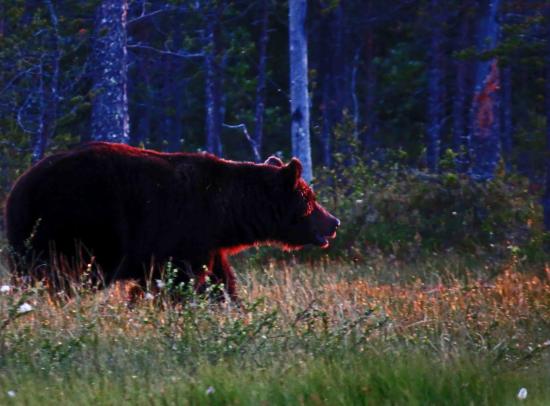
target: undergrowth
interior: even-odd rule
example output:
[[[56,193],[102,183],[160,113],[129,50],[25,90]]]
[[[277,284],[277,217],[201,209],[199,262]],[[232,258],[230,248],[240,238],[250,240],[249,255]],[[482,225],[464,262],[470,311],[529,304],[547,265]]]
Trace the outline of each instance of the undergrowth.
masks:
[[[488,256],[502,258],[520,254],[531,261],[543,261],[547,256],[549,238],[543,228],[540,190],[531,189],[528,178],[506,173],[502,168],[492,180],[483,182],[472,181],[467,174],[459,173],[455,167],[456,154],[447,149],[440,162],[440,172],[434,174],[418,169],[421,165],[411,162],[405,151],[378,151],[373,155],[365,154],[359,141],[352,137],[351,121],[345,120],[335,131],[335,151],[332,167],[317,170],[314,185],[319,201],[342,220],[338,235],[329,253],[332,257],[361,260],[377,251],[411,260],[439,253],[453,252],[468,256]],[[314,257],[316,252],[306,252],[306,257]]]
[[[175,287],[165,281],[154,283],[150,291],[133,301],[128,301],[128,286],[121,284],[96,292],[85,283],[74,288],[72,296],[53,300],[41,284],[30,285],[4,278],[0,295],[0,400],[28,404],[79,403],[98,404],[195,404],[207,402],[214,404],[290,404],[303,403],[326,404],[512,404],[521,385],[527,387],[534,405],[550,401],[550,392],[546,383],[550,377],[550,283],[547,268],[527,270],[514,260],[493,271],[488,264],[475,268],[449,258],[447,265],[439,261],[418,265],[378,260],[362,265],[326,260],[311,265],[272,261],[266,267],[240,271],[241,305],[213,302],[184,285]],[[174,301],[174,288],[180,296]]]

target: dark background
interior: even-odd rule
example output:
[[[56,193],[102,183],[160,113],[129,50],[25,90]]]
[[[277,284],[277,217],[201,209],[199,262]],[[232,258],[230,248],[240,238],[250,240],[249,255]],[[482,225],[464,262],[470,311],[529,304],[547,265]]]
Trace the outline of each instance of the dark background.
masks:
[[[543,225],[542,206],[546,206],[546,226],[550,228],[549,155],[550,135],[550,5],[543,1],[358,0],[307,1],[307,18],[303,27],[308,43],[311,146],[316,186],[327,203],[347,207],[333,195],[363,202],[366,190],[389,190],[385,185],[409,179],[413,182],[399,191],[403,196],[426,187],[425,197],[440,190],[453,196],[445,198],[440,209],[449,212],[449,201],[465,209],[475,203],[464,201],[464,186],[475,191],[470,195],[514,200],[510,206],[533,210],[519,220],[513,212],[500,220]],[[17,176],[40,157],[92,139],[105,139],[165,151],[207,150],[235,160],[257,160],[251,145],[257,145],[261,160],[274,153],[291,158],[289,51],[289,9],[295,2],[263,0],[253,1],[210,0],[206,1],[56,1],[18,0],[0,3],[0,195],[5,196]],[[483,200],[470,218],[476,231],[494,207]],[[402,238],[413,238],[419,231],[416,225]],[[497,179],[501,187],[497,193],[487,185]],[[416,199],[406,210],[422,205]],[[397,164],[400,176],[391,175]],[[456,176],[456,182],[448,184],[450,175]],[[361,210],[372,211],[374,202]],[[451,193],[458,183],[461,193]]]

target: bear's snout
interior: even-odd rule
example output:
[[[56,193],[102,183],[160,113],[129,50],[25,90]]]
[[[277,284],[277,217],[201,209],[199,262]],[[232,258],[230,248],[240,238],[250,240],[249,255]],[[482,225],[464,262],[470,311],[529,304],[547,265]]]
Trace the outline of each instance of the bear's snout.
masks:
[[[331,215],[333,224],[333,230],[331,234],[332,238],[334,238],[336,234],[336,232],[339,227],[341,223],[339,219]]]
[[[323,207],[316,203],[316,208],[312,216],[313,226],[315,233],[314,240],[315,238],[315,244],[323,248],[329,247],[329,239],[332,239],[336,237],[336,232],[341,223],[339,219],[331,214]]]
[[[327,212],[327,213],[329,217],[329,222],[328,233],[325,235],[331,239],[335,238],[336,236],[337,229],[338,229],[341,223],[339,219]]]

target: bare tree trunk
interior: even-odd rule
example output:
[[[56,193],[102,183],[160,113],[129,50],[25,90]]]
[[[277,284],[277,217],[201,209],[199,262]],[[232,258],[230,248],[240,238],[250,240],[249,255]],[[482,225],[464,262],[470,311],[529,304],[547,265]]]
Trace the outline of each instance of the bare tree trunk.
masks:
[[[221,135],[222,121],[222,108],[220,54],[220,32],[218,11],[215,6],[214,9],[208,11],[206,26],[206,50],[204,59],[205,67],[205,98],[206,120],[206,150],[211,153],[220,156],[222,155]]]
[[[302,176],[308,183],[313,179],[312,167],[310,137],[309,125],[310,121],[309,110],[308,79],[308,63],[307,36],[305,22],[307,10],[307,0],[289,0],[289,31],[291,110],[291,132],[292,154],[301,161],[303,168]]]
[[[55,131],[59,98],[58,89],[59,91],[60,58],[58,20],[56,12],[51,0],[45,0],[52,28],[52,32],[49,36],[51,44],[51,52],[46,54],[41,64],[40,73],[39,95],[40,99],[40,114],[38,128],[33,140],[31,161],[35,163],[44,156],[48,143],[51,139]],[[51,71],[47,68],[51,66]]]
[[[431,10],[430,14],[433,19],[431,35],[430,64],[428,82],[428,127],[426,143],[427,150],[426,154],[427,164],[429,171],[434,172],[438,171],[443,112],[443,70],[442,66],[443,38],[442,20],[443,18],[440,0],[431,0]]]
[[[92,120],[91,125],[92,129],[91,138],[95,140],[102,140],[111,142],[128,143],[129,139],[129,126],[127,84],[127,63],[126,26],[128,5],[126,0],[103,0],[99,6],[96,18],[95,39],[93,50],[95,65],[93,93]]]
[[[478,61],[477,66],[475,88],[471,111],[471,146],[472,166],[470,170],[470,176],[476,180],[487,180],[493,178],[500,156],[499,119],[499,101],[500,75],[497,58],[486,61]],[[499,32],[499,24],[497,16],[501,0],[491,0],[485,10],[480,10],[484,14],[480,21],[477,42],[477,47],[479,52],[495,49]]]
[[[252,139],[254,144],[255,144],[253,149],[259,154],[255,158],[256,161],[261,161],[263,141],[263,128],[265,108],[266,67],[267,63],[267,46],[269,38],[269,0],[263,0],[262,5],[261,33],[259,43],[258,81],[256,90],[255,119],[255,123],[254,134]]]

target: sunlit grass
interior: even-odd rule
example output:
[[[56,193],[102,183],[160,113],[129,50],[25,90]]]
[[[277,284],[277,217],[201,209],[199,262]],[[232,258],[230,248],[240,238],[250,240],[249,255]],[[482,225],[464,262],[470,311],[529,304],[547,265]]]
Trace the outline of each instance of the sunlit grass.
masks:
[[[128,286],[121,284],[95,293],[85,282],[68,298],[53,298],[40,285],[30,288],[4,277],[0,282],[0,303],[0,401],[27,404],[79,403],[96,404],[198,404],[207,402],[215,404],[382,404],[515,404],[519,388],[526,387],[528,404],[548,404],[550,398],[550,281],[544,265],[521,267],[515,259],[503,264],[466,266],[450,255],[447,259],[407,265],[384,257],[362,265],[327,261],[311,264],[273,262],[261,267],[241,261],[239,270],[241,305],[212,303],[184,288],[185,300],[174,302],[165,287],[152,289],[134,302],[128,302]]]

